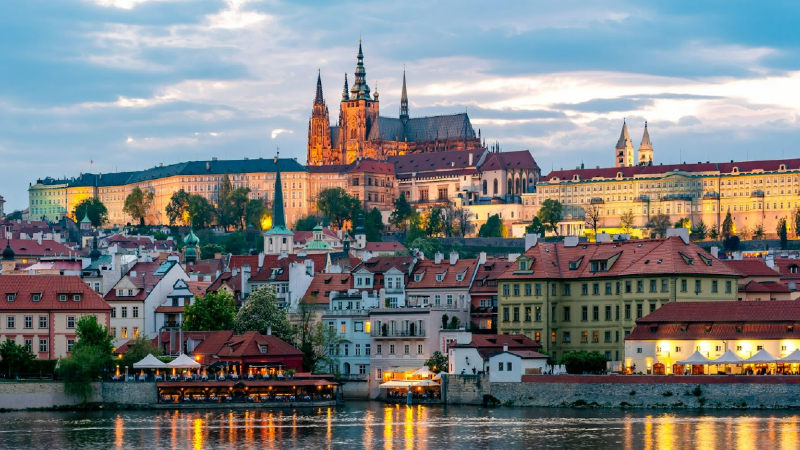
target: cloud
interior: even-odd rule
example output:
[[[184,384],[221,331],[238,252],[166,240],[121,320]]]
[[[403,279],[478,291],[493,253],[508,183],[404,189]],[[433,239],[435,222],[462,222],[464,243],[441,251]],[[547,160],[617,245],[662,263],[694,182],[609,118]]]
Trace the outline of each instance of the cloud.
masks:
[[[292,130],[282,129],[273,129],[271,133],[271,138],[274,139],[280,135],[280,134],[285,133],[293,134],[293,132]]]

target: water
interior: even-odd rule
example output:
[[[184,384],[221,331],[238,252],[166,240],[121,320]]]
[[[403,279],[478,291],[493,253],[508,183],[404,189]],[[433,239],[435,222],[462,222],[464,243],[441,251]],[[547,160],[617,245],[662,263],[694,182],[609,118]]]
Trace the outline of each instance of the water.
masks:
[[[484,408],[463,406],[456,407],[390,406],[379,403],[351,402],[342,408],[294,410],[135,411],[78,413],[30,412],[0,414],[0,448],[49,449],[219,449],[303,449],[383,449],[387,450],[485,448],[509,450],[518,448],[613,449],[635,450],[642,449],[800,449],[800,416],[792,412],[673,412],[602,410]]]

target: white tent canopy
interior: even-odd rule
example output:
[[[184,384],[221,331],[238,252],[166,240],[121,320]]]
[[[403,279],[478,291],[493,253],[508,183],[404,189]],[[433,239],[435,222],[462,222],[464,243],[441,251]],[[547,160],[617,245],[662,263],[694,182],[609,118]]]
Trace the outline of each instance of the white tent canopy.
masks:
[[[780,359],[778,362],[783,363],[800,363],[800,349],[796,349],[788,355]]]
[[[750,364],[775,363],[779,360],[764,349],[762,349],[752,356],[745,361],[746,363]]]
[[[690,357],[685,360],[677,361],[677,364],[690,365],[702,365],[714,363],[704,356],[702,354],[700,351],[695,351]]]
[[[432,377],[432,380],[437,380],[441,379],[443,374],[447,374],[447,372],[440,372]]]
[[[412,386],[412,381],[396,380],[391,380],[379,385],[379,388],[383,389],[392,388],[408,388]]]
[[[191,369],[200,368],[202,364],[200,364],[185,354],[182,354],[174,360],[167,364],[168,368],[187,369]]]
[[[716,364],[741,364],[745,361],[738,356],[731,350],[729,348],[723,355],[716,359],[710,362]]]
[[[151,354],[137,362],[132,365],[136,369],[164,369],[168,367],[168,365],[161,361]]]
[[[439,384],[431,380],[426,379],[424,380],[415,380],[413,386],[416,387],[427,387],[436,386],[436,387],[440,386]]]
[[[427,366],[423,366],[423,367],[413,372],[412,375],[417,376],[427,377],[431,375],[431,373]]]

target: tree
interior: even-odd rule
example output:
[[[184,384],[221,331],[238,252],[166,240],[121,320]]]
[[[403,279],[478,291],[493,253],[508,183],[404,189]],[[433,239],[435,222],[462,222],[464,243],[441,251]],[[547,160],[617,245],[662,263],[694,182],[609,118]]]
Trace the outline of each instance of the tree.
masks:
[[[380,242],[382,239],[382,232],[385,227],[381,213],[377,208],[373,208],[365,217],[366,240],[369,242]]]
[[[313,231],[313,228],[316,227],[319,222],[316,216],[305,216],[297,220],[294,227],[294,231]]]
[[[692,236],[697,240],[703,240],[707,238],[708,232],[708,226],[704,223],[702,218],[695,226],[692,230]]]
[[[559,201],[551,199],[545,199],[537,215],[537,216],[544,225],[546,229],[558,235],[557,225],[561,218],[563,206]]]
[[[405,237],[406,247],[411,249],[410,244],[418,239],[427,237],[425,231],[425,220],[421,213],[415,210],[412,213],[408,220],[408,230]]]
[[[443,224],[442,209],[438,207],[434,207],[428,212],[425,232],[428,237],[441,235],[442,231]]]
[[[7,219],[11,221],[21,220],[22,218],[22,211],[18,210],[16,210],[6,216],[6,220]]]
[[[691,230],[692,228],[691,220],[688,218],[681,218],[680,220],[675,223],[674,228],[685,228]]]
[[[600,223],[602,216],[602,206],[595,204],[591,204],[585,208],[585,223],[587,228],[591,229],[596,237],[597,234],[597,229]]]
[[[170,227],[178,223],[188,224],[190,223],[187,211],[189,204],[190,195],[182,189],[173,193],[165,209]]]
[[[327,368],[338,366],[338,356],[336,351],[331,352],[332,349],[338,349],[345,339],[335,330],[318,320],[318,316],[311,305],[303,301],[299,306],[296,331],[298,348],[304,353],[302,365],[304,371],[310,372],[323,371]]]
[[[185,318],[181,328],[188,331],[202,331],[229,330],[234,327],[234,321],[236,314],[236,307],[235,300],[232,295],[226,292],[221,291],[217,293],[209,292],[203,297],[196,297],[191,305],[185,310]]]
[[[236,255],[240,255],[247,254],[249,251],[248,243],[243,233],[238,231],[228,235],[224,242],[225,253]]]
[[[100,227],[108,222],[108,212],[106,206],[96,197],[91,197],[85,199],[75,206],[73,216],[76,221],[81,221],[88,213],[88,217],[91,222],[93,227],[97,228]]]
[[[709,231],[709,238],[713,240],[717,240],[719,237],[719,227],[717,223],[715,222],[712,226]]]
[[[126,198],[123,207],[123,211],[134,219],[139,221],[139,226],[145,226],[145,218],[146,218],[154,200],[154,193],[148,189],[146,192],[142,191],[137,185],[133,190]]]
[[[426,258],[432,259],[437,252],[441,251],[441,245],[439,239],[431,238],[420,237],[409,243],[406,247],[410,250],[416,248],[424,254]]]
[[[454,234],[460,237],[464,237],[471,235],[475,232],[476,227],[472,220],[475,216],[468,208],[461,207],[453,209]]]
[[[110,333],[107,327],[99,323],[96,317],[92,315],[84,315],[79,318],[76,323],[76,336],[77,340],[73,346],[73,351],[89,347],[98,349],[110,359],[114,348],[113,343],[114,338]]]
[[[36,357],[27,346],[17,344],[11,339],[6,339],[0,346],[0,360],[5,367],[9,378],[14,374],[18,374],[27,371],[31,366]]]
[[[433,353],[431,357],[425,361],[425,365],[429,368],[430,371],[436,374],[448,370],[449,364],[448,357],[438,350]]]
[[[624,232],[630,234],[633,228],[635,221],[635,216],[632,210],[627,210],[629,211],[623,212],[620,216],[620,226]]]
[[[534,216],[532,223],[525,227],[525,234],[538,234],[543,237],[545,233],[545,228],[538,217]]]
[[[119,364],[121,366],[127,366],[132,368],[133,364],[141,360],[151,354],[157,357],[163,355],[163,349],[152,343],[152,341],[145,336],[139,336],[131,342],[128,342],[128,348]]]
[[[270,286],[263,286],[253,291],[237,313],[234,322],[234,329],[239,335],[249,331],[256,331],[262,334],[271,333],[286,342],[294,342],[294,336],[292,328],[287,318],[286,311],[278,306],[275,290]]]
[[[230,225],[234,225],[243,231],[247,225],[246,221],[248,216],[247,214],[247,210],[249,203],[249,198],[250,188],[235,188],[227,199],[229,206],[229,212],[231,221]],[[263,206],[262,208],[259,213],[263,211]]]
[[[212,205],[205,197],[198,195],[191,195],[188,199],[186,214],[189,222],[188,224],[194,229],[203,229],[209,227],[213,221],[215,213]]]
[[[486,223],[481,226],[479,230],[478,237],[506,237],[507,233],[504,226],[503,221],[498,214],[490,216]]]
[[[234,189],[229,174],[225,173],[222,178],[219,187],[215,212],[217,219],[217,224],[225,229],[236,223],[231,210],[230,197]]]
[[[76,322],[76,334],[77,340],[72,348],[71,356],[62,360],[58,370],[60,375],[66,379],[64,389],[67,394],[80,397],[85,402],[93,392],[91,382],[96,381],[102,376],[104,369],[109,366],[112,359],[113,346],[112,342],[113,337],[109,332],[108,328],[100,324],[95,316],[89,315],[84,315]]]
[[[728,210],[725,218],[722,225],[722,236],[726,239],[731,237],[731,236],[736,234],[736,228],[732,218],[730,210]]]
[[[762,223],[759,223],[753,228],[752,233],[752,239],[755,240],[763,240],[765,237],[766,233]]]
[[[740,242],[740,238],[735,234],[723,239],[722,245],[724,250],[731,252],[738,250],[738,247]]]
[[[395,201],[394,206],[395,208],[389,219],[390,223],[400,230],[405,232],[408,228],[408,224],[407,221],[411,216],[414,211],[406,199],[405,195],[402,191],[400,195]]]
[[[604,355],[596,351],[588,352],[582,350],[580,351],[571,351],[563,355],[560,361],[565,367],[569,374],[583,374],[585,373],[594,374],[606,372],[607,360]]]
[[[353,223],[361,209],[361,202],[348,194],[342,187],[324,189],[318,193],[316,201],[316,207],[330,222],[335,228],[342,228],[347,220]]]
[[[201,246],[201,252],[200,259],[213,259],[215,256],[215,254],[222,253],[224,252],[224,248],[218,244],[208,243]]]
[[[442,233],[445,237],[453,237],[456,232],[456,228],[455,215],[454,213],[455,209],[452,203],[448,203],[448,204],[441,208],[441,213],[442,225],[441,229]]]
[[[646,227],[651,230],[651,235],[656,236],[662,238],[666,237],[666,233],[669,228],[671,228],[672,224],[668,215],[662,213],[651,217],[647,222]]]
[[[785,217],[779,219],[777,227],[777,233],[780,240],[780,245],[782,250],[785,250],[787,248],[788,238],[787,225],[787,221]]]

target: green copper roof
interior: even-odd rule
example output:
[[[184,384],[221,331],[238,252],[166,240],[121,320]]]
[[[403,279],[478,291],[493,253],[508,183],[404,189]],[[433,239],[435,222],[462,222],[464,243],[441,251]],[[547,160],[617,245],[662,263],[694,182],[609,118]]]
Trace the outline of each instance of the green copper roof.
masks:
[[[309,240],[303,248],[305,250],[332,250],[330,244],[325,241],[321,240]]]
[[[193,230],[190,230],[190,232],[188,236],[184,239],[185,244],[188,246],[195,246],[199,245],[199,239],[193,232]]]
[[[293,234],[286,226],[283,198],[283,192],[280,174],[280,168],[278,165],[276,172],[276,176],[274,196],[273,207],[273,222],[272,227],[264,234]]]
[[[81,221],[81,223],[91,223],[91,221],[88,217],[88,207],[86,210],[85,216]]]

